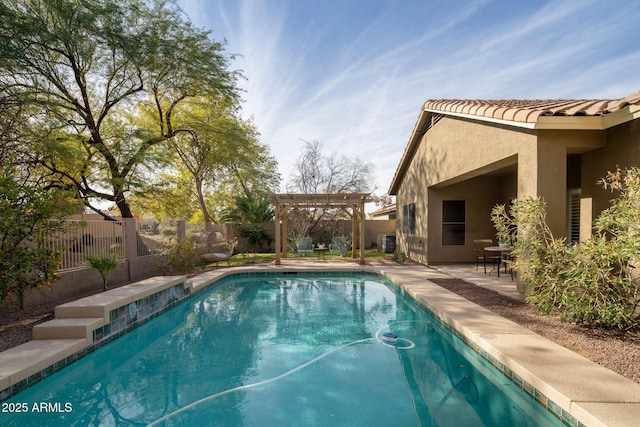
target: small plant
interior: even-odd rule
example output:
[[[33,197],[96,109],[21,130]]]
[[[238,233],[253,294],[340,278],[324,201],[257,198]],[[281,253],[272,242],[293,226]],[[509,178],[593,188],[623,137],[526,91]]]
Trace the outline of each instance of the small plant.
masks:
[[[163,228],[161,231],[162,236],[169,237],[171,237],[177,235],[177,231],[176,228],[170,227],[166,227],[168,228]]]
[[[257,252],[258,247],[264,242],[268,244],[273,240],[271,236],[266,232],[265,228],[261,225],[255,225],[251,227],[240,227],[239,231],[240,237],[246,238],[248,243],[254,259]]]
[[[160,260],[158,263],[158,268],[162,274],[167,275],[175,273],[188,273],[193,270],[197,256],[194,242],[190,239],[186,239],[180,242],[173,240],[160,246],[158,254]]]
[[[511,221],[505,205],[496,205],[492,210],[491,215],[491,219],[496,230],[496,239],[500,245],[506,245],[511,244],[514,240],[516,225]]]
[[[112,253],[108,255],[103,255],[95,257],[86,257],[89,266],[99,271],[103,284],[103,291],[107,291],[107,285],[108,277],[111,271],[117,266],[117,262],[116,253]]]
[[[397,262],[398,262],[402,263],[406,261],[407,257],[407,256],[403,251],[399,250],[396,249],[393,254],[393,259]]]

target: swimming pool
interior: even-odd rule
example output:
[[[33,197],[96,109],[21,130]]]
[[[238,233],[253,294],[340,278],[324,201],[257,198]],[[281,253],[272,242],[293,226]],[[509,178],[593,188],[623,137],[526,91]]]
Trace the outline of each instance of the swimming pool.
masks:
[[[14,410],[1,416],[2,425],[150,425],[284,426],[291,425],[370,426],[374,425],[431,426],[461,425],[512,426],[563,425],[553,416],[471,350],[382,276],[363,273],[339,274],[266,274],[229,276],[214,287],[177,306],[2,403]]]

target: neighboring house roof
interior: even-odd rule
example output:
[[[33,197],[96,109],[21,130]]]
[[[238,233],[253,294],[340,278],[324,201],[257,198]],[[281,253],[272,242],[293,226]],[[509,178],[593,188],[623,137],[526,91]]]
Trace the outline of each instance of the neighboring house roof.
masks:
[[[387,215],[393,213],[395,213],[397,209],[395,204],[385,206],[371,213],[370,215],[374,217],[382,216]]]
[[[565,100],[518,100],[514,99],[496,100],[457,100],[451,99],[429,100],[425,102],[410,137],[389,189],[389,194],[395,195],[424,133],[442,116],[451,116],[532,129],[579,129],[602,130],[640,117],[640,90],[621,99]]]

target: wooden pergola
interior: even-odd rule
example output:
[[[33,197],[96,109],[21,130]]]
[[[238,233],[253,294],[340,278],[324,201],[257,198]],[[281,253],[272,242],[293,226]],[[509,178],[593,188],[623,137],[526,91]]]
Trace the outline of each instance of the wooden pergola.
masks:
[[[365,263],[364,253],[365,239],[365,214],[364,207],[370,194],[357,193],[355,194],[272,194],[272,201],[275,206],[275,244],[276,256],[275,261],[276,265],[281,265],[281,256],[286,258],[287,238],[287,220],[290,212],[299,209],[312,208],[341,209],[352,218],[352,257],[356,259],[356,241],[355,237],[358,233],[358,223],[359,229],[360,265]]]

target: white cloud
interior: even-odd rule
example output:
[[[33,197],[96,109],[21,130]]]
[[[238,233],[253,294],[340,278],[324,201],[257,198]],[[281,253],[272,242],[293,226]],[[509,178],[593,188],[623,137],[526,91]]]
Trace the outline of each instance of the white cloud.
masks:
[[[422,104],[429,98],[459,98],[621,97],[640,89],[640,56],[630,40],[638,40],[640,7],[634,3],[616,0],[604,4],[596,1],[556,1],[527,3],[518,8],[507,0],[438,2],[408,1],[387,4],[369,3],[366,16],[342,16],[345,12],[362,5],[356,1],[312,3],[308,5],[286,1],[219,1],[215,7],[209,2],[184,0],[181,4],[199,26],[204,22],[229,41],[229,50],[244,55],[233,64],[246,74],[244,113],[253,117],[262,134],[262,141],[270,146],[285,177],[303,146],[301,139],[322,141],[327,152],[334,151],[374,163],[379,191],[386,191]]]

